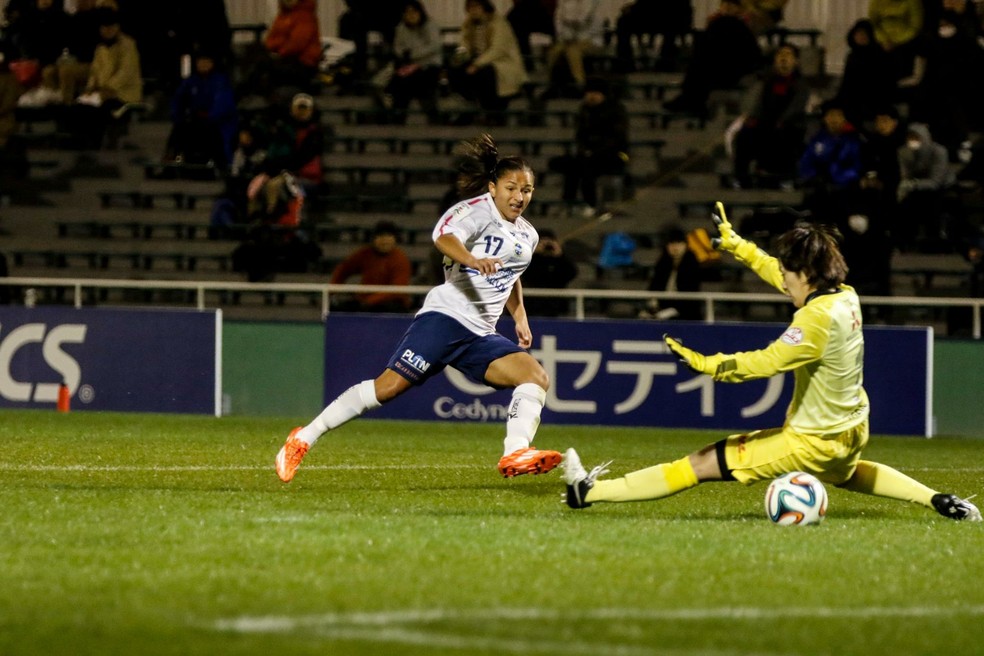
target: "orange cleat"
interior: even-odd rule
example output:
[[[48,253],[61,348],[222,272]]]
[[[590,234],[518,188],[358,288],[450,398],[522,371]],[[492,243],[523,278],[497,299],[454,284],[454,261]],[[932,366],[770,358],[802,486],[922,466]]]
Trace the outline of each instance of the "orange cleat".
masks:
[[[290,482],[294,476],[300,464],[310,447],[310,445],[295,437],[302,427],[296,427],[290,433],[285,443],[276,456],[276,470],[279,477],[285,483]]]
[[[546,450],[538,450],[532,447],[527,447],[513,452],[502,457],[498,464],[498,469],[502,476],[507,478],[525,474],[540,474],[548,472],[555,468],[561,461],[562,457],[559,452]]]

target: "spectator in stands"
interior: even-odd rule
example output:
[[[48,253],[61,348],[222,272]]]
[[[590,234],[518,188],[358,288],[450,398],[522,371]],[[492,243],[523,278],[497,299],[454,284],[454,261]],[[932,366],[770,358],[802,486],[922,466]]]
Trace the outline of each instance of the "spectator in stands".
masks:
[[[959,29],[957,15],[951,11],[945,11],[940,15],[937,32],[929,37],[924,50],[925,68],[910,107],[910,114],[913,120],[927,124],[936,141],[947,147],[951,161],[956,161],[962,142],[968,141],[971,128],[984,126],[984,122],[977,117],[984,110],[980,80],[984,79],[984,53],[976,38]]]
[[[437,24],[429,16],[420,0],[408,0],[404,12],[402,21],[397,25],[393,45],[395,60],[393,75],[386,89],[392,98],[393,122],[403,125],[406,121],[406,113],[411,99],[418,99],[431,124],[438,123],[437,102],[437,91],[442,62],[443,45]]]
[[[876,39],[891,56],[894,72],[893,79],[902,80],[913,75],[915,58],[919,47],[919,36],[924,24],[923,0],[869,0],[868,16],[873,26]]]
[[[761,34],[777,28],[783,19],[784,9],[789,0],[742,0],[742,10],[743,18],[756,35]]]
[[[930,131],[924,124],[914,123],[908,126],[905,146],[900,151],[899,157],[901,177],[898,189],[899,208],[892,230],[897,246],[903,250],[919,249],[925,251],[937,251],[945,241],[944,234],[946,219],[944,215],[946,190],[950,189],[955,179],[949,164],[946,147],[933,141]]]
[[[108,127],[125,120],[127,105],[142,102],[142,83],[139,52],[133,39],[121,31],[118,12],[108,7],[99,8],[100,42],[96,49],[85,89],[68,113],[69,130],[74,136],[76,144],[84,148],[100,148]]]
[[[869,20],[863,19],[856,22],[851,28],[847,36],[849,51],[845,59],[843,72],[837,93],[837,97],[844,106],[847,119],[859,127],[873,119],[876,108],[895,97],[895,81],[893,77],[893,65],[889,55],[875,38],[873,25]]]
[[[394,43],[396,26],[402,20],[405,3],[401,0],[345,0],[346,9],[338,18],[338,36],[354,43],[355,51],[347,60],[351,67],[351,79],[341,78],[341,83],[346,86],[353,81],[365,79],[368,70],[369,50],[369,32],[377,32],[382,38],[382,48],[387,56]]]
[[[648,291],[687,292],[700,291],[702,272],[697,257],[689,248],[685,231],[680,226],[672,226],[664,232],[662,250],[655,263],[648,287]],[[673,319],[698,320],[702,317],[702,304],[698,301],[687,301],[668,299],[661,300],[653,299],[647,303],[646,308],[639,313],[640,318],[663,320]]]
[[[194,72],[180,84],[171,102],[172,129],[166,148],[165,161],[181,161],[194,164],[205,164],[209,162],[224,170],[231,161],[237,130],[237,118],[236,103],[230,78],[224,71],[216,69],[216,58],[211,52],[198,51],[194,59]]]
[[[279,0],[278,12],[264,38],[264,44],[268,58],[260,63],[261,71],[258,80],[260,95],[268,96],[276,86],[308,89],[316,75],[322,49],[315,0]]]
[[[465,0],[466,18],[461,28],[459,49],[448,72],[450,87],[466,99],[475,100],[485,115],[486,122],[503,122],[502,112],[508,107],[509,100],[518,94],[528,79],[516,38],[508,22],[498,13],[490,0]],[[458,122],[465,124],[475,117],[464,114]]]
[[[274,176],[260,174],[251,181],[247,192],[250,229],[245,238],[232,254],[233,270],[247,273],[247,280],[251,282],[272,281],[277,272],[303,273],[321,258],[320,248],[309,240],[307,233],[301,228],[305,191],[291,173],[284,171]]]
[[[579,189],[586,205],[585,216],[594,216],[599,206],[598,189],[598,178],[604,175],[624,176],[629,159],[629,121],[625,105],[613,96],[606,80],[594,76],[588,80],[577,116],[575,134],[576,151],[573,155],[554,158],[551,162],[551,168],[563,174],[564,180],[563,198],[569,208],[576,203]]]
[[[742,79],[761,68],[763,64],[763,56],[756,37],[742,19],[740,0],[721,0],[717,11],[709,16],[704,32],[696,36],[692,56],[684,77],[679,95],[663,104],[663,108],[669,111],[691,113],[701,115],[706,114],[708,98],[712,90],[733,88],[741,83]]]
[[[897,191],[900,179],[899,151],[906,143],[906,128],[901,124],[899,113],[893,105],[885,105],[876,110],[872,129],[866,133],[862,146],[862,154],[864,174],[859,182],[859,212],[867,217],[872,224],[871,232],[877,233],[887,231],[890,221],[895,218],[897,209]]]
[[[802,152],[805,129],[805,116],[809,93],[809,88],[799,73],[798,50],[794,45],[787,43],[778,47],[774,55],[772,69],[746,95],[743,112],[733,124],[738,127],[733,144],[734,166],[734,184],[742,188],[765,184],[778,179],[784,187],[794,174],[797,159]]]
[[[891,291],[891,267],[892,245],[885,223],[872,216],[861,213],[854,213],[836,222],[843,238],[841,249],[848,267],[846,282],[855,288],[858,293],[864,295],[889,295]],[[864,308],[865,316],[874,316],[874,311]]]
[[[118,3],[122,29],[136,41],[141,54],[141,68],[144,78],[152,80],[156,89],[168,96],[174,93],[187,71],[182,71],[197,50],[206,50],[212,53],[217,65],[227,71],[233,65],[231,43],[232,35],[224,0],[169,0],[165,2],[149,2],[145,0],[111,0]]]
[[[269,135],[268,131],[269,127],[263,122],[263,116],[258,114],[247,118],[239,123],[236,143],[228,169],[224,179],[224,189],[212,205],[209,236],[213,239],[242,234],[236,229],[249,221],[248,201],[248,189],[251,181],[264,172],[264,162],[266,158]]]
[[[691,30],[693,22],[693,8],[691,0],[663,0],[659,2],[648,0],[636,0],[622,6],[616,22],[615,36],[616,40],[616,57],[621,70],[628,72],[636,70],[636,56],[632,41],[634,37],[640,41],[646,36],[654,43],[658,35],[661,38],[658,69],[668,71],[676,70],[680,46],[679,41]]]
[[[376,224],[372,231],[370,244],[357,248],[334,269],[330,280],[331,284],[344,284],[357,275],[359,284],[405,286],[411,283],[412,263],[398,244],[399,230],[393,222],[383,221]],[[373,292],[357,294],[354,299],[333,304],[335,309],[345,311],[382,312],[406,312],[410,306],[411,297],[402,293]]]
[[[821,109],[822,126],[808,141],[799,161],[799,181],[805,192],[804,205],[816,216],[828,221],[841,223],[857,208],[859,184],[863,171],[861,138],[855,127],[847,120],[842,102],[835,98],[824,103]]]
[[[363,1],[351,0],[345,0],[345,9],[338,18],[338,32],[339,38],[352,42],[356,51],[346,60],[351,64],[352,76],[356,79],[364,79],[367,71],[368,53],[369,48],[368,37],[370,30],[370,10]]]
[[[321,124],[320,115],[316,109],[313,97],[305,93],[298,93],[292,99],[288,116],[276,122],[273,128],[263,167],[266,172],[272,176],[282,171],[288,171],[297,177],[300,183],[309,189],[319,186],[322,180],[322,160],[324,153],[324,129]]]
[[[69,36],[69,18],[64,9],[62,0],[34,0],[33,4],[25,12],[20,23],[20,58],[35,60],[41,68],[43,77],[45,69],[52,69],[66,47]],[[22,95],[19,104],[23,106],[42,106],[59,98],[58,94],[50,85],[38,84]]]
[[[42,70],[42,91],[37,100],[37,104],[60,104],[69,105],[83,92],[88,79],[96,47],[100,40],[99,13],[96,0],[77,0],[74,14],[69,15],[65,49],[51,66]]]
[[[540,229],[539,234],[539,241],[535,249],[529,266],[522,276],[523,288],[552,289],[564,289],[578,276],[578,266],[565,252],[554,231],[549,229]],[[565,298],[551,297],[549,298],[538,298],[535,307],[529,311],[532,315],[555,317],[569,314],[571,300]]]
[[[0,42],[0,182],[8,182],[12,179],[24,178],[27,174],[27,159],[23,146],[16,137],[17,130],[16,109],[18,99],[22,92],[22,88],[8,66],[14,50],[12,44]]]
[[[552,37],[554,36],[553,12],[543,0],[513,0],[513,7],[506,13],[506,18],[513,30],[527,70],[532,71],[534,67],[532,48],[530,38],[533,33],[540,33]]]
[[[984,28],[976,4],[971,0],[927,0],[924,4],[924,36],[931,38],[936,31],[941,16],[945,11],[954,14],[954,23],[960,32],[972,38],[984,35]]]
[[[549,76],[549,85],[539,99],[544,100],[564,95],[563,90],[573,82],[575,96],[582,94],[586,78],[585,57],[600,51],[604,43],[604,26],[601,11],[601,0],[559,0],[554,15],[554,42],[548,51],[546,64]]]

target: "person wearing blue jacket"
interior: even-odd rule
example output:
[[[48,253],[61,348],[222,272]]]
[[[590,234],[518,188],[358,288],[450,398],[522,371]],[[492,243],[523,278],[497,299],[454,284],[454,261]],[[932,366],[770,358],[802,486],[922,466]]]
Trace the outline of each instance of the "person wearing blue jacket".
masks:
[[[172,131],[168,140],[164,161],[178,161],[201,164],[211,163],[220,168],[226,167],[231,160],[237,134],[237,111],[233,87],[229,75],[217,68],[215,59],[209,52],[201,51],[195,54],[194,72],[180,83],[171,102]]]
[[[822,126],[809,140],[798,162],[799,183],[805,190],[804,204],[816,216],[823,216],[838,222],[849,213],[858,202],[858,191],[863,169],[862,156],[862,140],[857,130],[846,118],[843,104],[837,99],[825,102],[822,108]]]

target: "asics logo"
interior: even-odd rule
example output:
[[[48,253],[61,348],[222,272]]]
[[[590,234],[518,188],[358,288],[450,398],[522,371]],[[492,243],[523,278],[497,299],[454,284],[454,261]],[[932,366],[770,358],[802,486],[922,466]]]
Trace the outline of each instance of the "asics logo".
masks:
[[[48,329],[44,323],[31,323],[18,326],[4,336],[0,327],[0,375],[0,396],[10,401],[55,402],[57,398],[59,383],[34,383],[15,379],[11,369],[15,357],[22,358],[21,351],[33,345],[40,345],[40,352],[45,364],[57,373],[67,384],[72,394],[80,386],[81,368],[77,361],[62,349],[63,344],[83,344],[88,327],[83,324],[62,324]]]
[[[431,365],[420,356],[416,354],[411,350],[407,348],[401,356],[401,361],[416,370],[422,373],[426,372]]]

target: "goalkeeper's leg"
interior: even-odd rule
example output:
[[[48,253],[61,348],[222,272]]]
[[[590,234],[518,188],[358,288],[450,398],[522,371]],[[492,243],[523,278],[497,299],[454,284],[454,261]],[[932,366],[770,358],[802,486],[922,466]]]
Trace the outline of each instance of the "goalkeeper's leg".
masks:
[[[933,509],[932,498],[937,492],[912,478],[887,465],[864,460],[860,460],[854,473],[848,480],[838,486],[852,491],[905,501],[916,503]]]
[[[718,480],[733,480],[723,463],[724,459],[724,441],[707,446],[699,451],[677,460],[657,465],[630,473],[621,478],[594,480],[584,499],[587,503],[653,500],[664,498],[694,487],[703,481]]]

